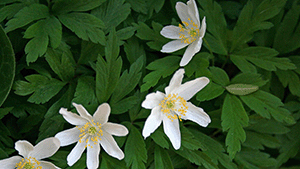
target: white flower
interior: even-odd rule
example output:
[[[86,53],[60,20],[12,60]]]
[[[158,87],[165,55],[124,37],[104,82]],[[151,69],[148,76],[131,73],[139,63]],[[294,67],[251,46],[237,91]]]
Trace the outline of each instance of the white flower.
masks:
[[[201,39],[205,36],[206,27],[205,16],[202,21],[202,26],[200,29],[200,22],[198,10],[197,6],[194,0],[188,0],[187,5],[181,2],[176,2],[176,9],[177,13],[183,24],[183,25],[179,24],[179,27],[171,25],[167,26],[162,29],[160,34],[167,38],[174,39],[176,40],[169,42],[163,46],[161,52],[167,53],[171,53],[178,50],[188,46],[182,58],[179,66],[183,66],[187,65],[192,58],[196,53],[200,51],[202,44],[203,40]]]
[[[151,93],[147,95],[145,100],[142,103],[142,107],[148,109],[152,109],[150,114],[145,123],[142,133],[145,139],[159,127],[162,122],[164,131],[169,138],[173,146],[176,150],[180,148],[181,144],[181,136],[179,126],[179,120],[183,119],[186,120],[190,120],[204,127],[205,127],[211,122],[210,117],[206,114],[202,108],[197,107],[190,102],[186,102],[190,99],[199,91],[203,88],[209,83],[209,79],[205,77],[201,77],[185,83],[181,84],[184,73],[184,69],[179,69],[173,76],[171,80],[169,85],[165,89],[165,94],[161,92]]]
[[[15,143],[15,148],[19,153],[22,157],[18,156],[14,156],[7,159],[1,160],[0,161],[0,168],[7,169],[15,169],[13,168],[20,169],[60,169],[50,162],[42,161],[40,160],[42,159],[50,157],[54,154],[56,153],[60,146],[60,141],[56,138],[52,137],[43,140],[40,142],[35,146],[34,146],[30,143],[29,142],[24,140],[20,140]]]
[[[107,153],[111,156],[116,158],[120,160],[124,158],[124,154],[117,144],[112,135],[119,136],[124,136],[128,134],[128,130],[125,126],[118,124],[107,122],[110,114],[110,108],[109,104],[105,103],[101,104],[97,109],[92,117],[83,106],[73,103],[73,104],[80,116],[74,113],[67,111],[67,109],[63,108],[60,109],[59,113],[62,114],[66,121],[73,125],[76,125],[76,127],[60,132],[55,135],[60,141],[62,146],[66,146],[77,142],[76,146],[75,146],[67,157],[68,165],[71,166],[78,161],[86,147],[87,149],[87,169],[95,169],[99,167],[99,162],[100,144]]]

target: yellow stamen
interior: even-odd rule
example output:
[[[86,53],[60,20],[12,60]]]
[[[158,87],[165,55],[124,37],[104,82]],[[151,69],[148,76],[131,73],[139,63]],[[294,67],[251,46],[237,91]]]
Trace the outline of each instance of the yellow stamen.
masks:
[[[39,160],[38,162],[34,157],[31,157],[27,158],[23,158],[20,162],[15,165],[16,169],[42,169],[42,166],[39,166],[40,164]]]
[[[181,117],[184,116],[188,109],[187,103],[186,100],[176,94],[169,94],[168,96],[164,98],[159,105],[161,106],[161,111],[172,121],[175,119],[179,119],[181,122]]]
[[[85,148],[88,146],[90,146],[92,148],[94,147],[89,144],[88,143],[90,139],[94,144],[98,144],[101,139],[101,138],[99,137],[103,135],[103,131],[101,129],[101,124],[99,122],[95,123],[92,119],[92,122],[88,122],[84,125],[80,127],[76,126],[79,130],[82,133],[80,134],[79,135],[79,143],[82,143],[84,141],[86,145]],[[84,140],[85,138],[85,142]]]
[[[193,42],[197,39],[198,36],[199,38],[199,29],[198,25],[189,18],[188,19],[190,23],[183,21],[181,22],[185,25],[185,29],[183,26],[184,25],[179,24],[180,31],[179,36],[180,40],[181,38],[181,43],[185,43],[189,44]],[[183,34],[185,32],[187,33]],[[180,32],[184,32],[182,33]],[[189,36],[186,36],[187,35]]]

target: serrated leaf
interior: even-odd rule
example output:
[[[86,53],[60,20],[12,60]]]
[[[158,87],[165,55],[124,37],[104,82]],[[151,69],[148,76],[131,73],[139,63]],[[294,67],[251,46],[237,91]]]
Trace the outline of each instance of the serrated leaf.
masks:
[[[200,149],[202,150],[206,150],[200,141],[195,138],[195,137],[186,127],[182,126],[179,128],[181,129],[182,147],[181,149],[186,149],[184,148],[191,150],[196,150]]]
[[[100,167],[100,169],[127,169],[126,165],[123,159],[122,161],[121,161],[106,154],[106,153],[102,153],[104,154],[101,154],[102,159]]]
[[[244,148],[241,152],[238,153],[235,160],[243,166],[247,168],[255,169],[271,167],[274,167],[276,163],[276,161],[274,158],[270,157],[270,154],[265,153],[255,149]]]
[[[275,49],[281,53],[286,53],[291,52],[296,49],[300,47],[300,41],[299,43],[300,35],[300,27],[299,23],[300,15],[300,5],[295,3],[298,1],[294,1],[294,2],[291,9],[286,13],[276,32],[273,45],[274,49]]]
[[[181,150],[175,151],[176,153],[190,161],[191,163],[195,163],[195,164],[200,166],[202,165],[206,168],[213,169],[217,169],[218,167],[212,161],[210,157],[209,157],[204,153],[200,151],[196,150],[183,149],[185,150]]]
[[[0,22],[1,22],[6,19],[8,19],[6,20],[10,19],[23,8],[25,7],[25,4],[23,3],[12,3],[14,4],[7,5],[1,8],[0,11]]]
[[[228,86],[226,86],[226,90],[230,93],[236,95],[245,95],[250,94],[258,90],[259,88],[258,86],[249,84],[232,84]]]
[[[207,27],[207,32],[205,36],[205,38],[210,46],[209,48],[206,43],[202,44],[207,47],[207,49],[211,48],[212,52],[223,55],[227,55],[228,51],[227,50],[227,25],[223,11],[221,7],[216,1],[208,0],[200,0],[202,1],[198,1],[201,7],[202,7],[199,12],[202,17],[206,16],[206,19],[207,25],[211,25]]]
[[[62,34],[62,27],[58,19],[54,17],[49,17],[49,18],[42,20],[39,21],[32,25],[25,31],[24,38],[31,39],[27,44],[25,47],[25,52],[27,55],[26,60],[28,65],[31,62],[35,62],[38,58],[38,57],[42,56],[46,53],[49,42],[49,40],[52,48],[57,48],[61,42]]]
[[[167,168],[172,169],[174,168],[171,161],[170,157],[167,151],[164,149],[158,146],[155,146],[154,155],[155,168]]]
[[[226,86],[230,83],[229,78],[226,72],[222,69],[218,67],[211,67],[209,68],[212,74],[212,81],[220,85],[225,87]]]
[[[42,75],[37,74],[33,74],[25,77],[26,81],[19,80],[15,82],[15,93],[19,95],[24,96],[31,94],[32,94],[28,99],[29,102],[38,104],[42,103],[42,104],[48,101],[58,93],[66,83],[53,78],[50,79]]]
[[[81,50],[80,57],[77,62],[77,64],[84,64],[88,65],[92,62],[96,61],[99,54],[103,54],[102,53],[104,50],[104,46],[101,45],[101,44],[90,42],[92,41],[82,41],[81,44]]]
[[[4,144],[8,147],[13,147],[14,143],[10,136],[11,136],[11,132],[9,130],[6,126],[6,124],[5,126],[1,120],[0,122],[0,133],[1,131],[0,139],[0,143],[2,142]]]
[[[61,44],[61,46],[60,47],[56,49],[48,48],[48,49],[45,55],[46,60],[50,66],[51,68],[58,76],[62,81],[68,81],[72,79],[70,78],[73,78],[75,74],[75,68],[76,64],[72,54],[70,50],[66,45],[67,44]]]
[[[299,76],[293,71],[289,70],[283,71],[284,70],[279,70],[275,72],[275,73],[278,77],[283,86],[286,87],[288,86],[290,91],[292,94],[300,97],[300,85],[299,87],[300,81]]]
[[[136,28],[132,26],[128,26],[130,27],[126,27],[117,31],[117,37],[121,40],[126,40],[133,36],[136,30]]]
[[[56,0],[52,7],[52,12],[53,10],[54,14],[60,14],[67,13],[73,11],[87,11],[95,8],[99,6],[104,2],[107,0]]]
[[[247,84],[258,85],[256,86],[261,87],[263,86],[269,81],[267,80],[263,80],[262,75],[254,73],[241,73],[237,75],[231,79],[231,83],[235,84],[236,83],[240,83]]]
[[[240,95],[241,100],[251,109],[261,116],[269,119],[271,115],[278,121],[281,122],[285,122],[289,124],[291,124],[295,123],[295,122],[294,118],[290,115],[289,111],[281,107],[283,104],[280,99],[273,95],[269,93],[260,90],[253,93],[249,95],[241,96]]]
[[[6,99],[11,89],[15,75],[15,70],[16,66],[14,52],[10,41],[6,35],[2,27],[0,25],[0,77],[1,81],[0,86],[0,107]]]
[[[78,82],[74,96],[74,99],[71,101],[79,104],[88,105],[93,104],[97,104],[97,100],[95,92],[95,86],[96,86],[95,82],[95,78],[91,76],[81,76],[78,80]]]
[[[138,58],[142,56],[143,58],[143,64],[147,63],[146,62],[146,54],[142,44],[140,44],[140,43],[136,37],[133,37],[129,39],[124,44],[124,50],[126,54],[127,58],[130,63],[131,64],[135,62]]]
[[[290,62],[291,61],[287,58],[277,58],[278,52],[275,50],[271,48],[263,47],[249,47],[233,54],[232,55],[232,56],[244,58],[246,60],[263,69],[271,71],[276,71],[277,69],[278,68],[283,70],[294,69],[296,68],[294,64]],[[245,73],[253,73],[249,71],[253,70],[251,69],[247,69],[247,66],[245,67],[244,63],[243,65],[237,65],[239,69]],[[240,62],[233,62],[236,64],[240,64]]]
[[[110,103],[111,107],[111,113],[114,114],[119,114],[124,113],[128,111],[130,109],[135,105],[138,103],[138,98],[135,96],[130,96],[128,97],[127,97],[117,102]]]
[[[209,78],[212,76],[210,71],[208,70],[209,64],[209,63],[208,59],[203,58],[206,57],[210,55],[211,54],[204,52],[200,52],[202,53],[197,54],[192,58],[191,62],[187,63],[189,64],[185,66],[185,74],[189,77],[194,73],[195,73],[195,77],[198,77],[205,76]]]
[[[141,70],[143,66],[143,58],[141,57],[135,61],[130,67],[129,72],[126,70],[124,71],[119,79],[118,83],[111,97],[111,103],[115,103],[117,102],[127,95],[136,87],[140,80],[142,75]]]
[[[120,51],[118,43],[119,40],[117,39],[115,30],[114,30],[109,34],[107,43],[105,49],[105,54],[106,62],[103,58],[99,56],[97,60],[96,67],[96,95],[99,102],[102,103],[108,100],[115,89],[116,86],[118,82],[122,66],[122,60],[120,56],[119,58],[119,51]]]
[[[24,7],[15,15],[13,19],[9,20],[6,24],[6,26],[5,31],[8,32],[12,31],[18,28],[20,28],[36,20],[37,20],[48,17],[49,15],[49,11],[48,7],[42,4],[32,4],[32,5]]]
[[[141,92],[143,92],[156,85],[161,77],[165,78],[166,77],[170,75],[176,70],[179,68],[179,64],[180,58],[176,56],[168,56],[161,59],[158,59],[150,63],[146,68],[153,71],[147,74],[143,79],[144,84],[141,87]]]
[[[0,119],[1,119],[10,112],[13,108],[14,107],[6,107],[4,108],[0,108]]]
[[[242,10],[235,26],[232,33],[232,37],[233,39],[231,47],[230,52],[232,52],[238,47],[248,42],[253,38],[253,34],[254,32],[259,30],[268,29],[274,25],[270,22],[265,21],[273,17],[278,14],[283,7],[284,7],[286,0],[264,0],[256,7],[258,8],[254,8],[252,1],[248,1],[247,3]]]
[[[255,132],[250,131],[246,131],[246,135],[247,139],[246,140],[242,145],[250,148],[264,150],[264,146],[271,148],[278,148],[280,145],[280,143],[278,139],[269,134],[263,134]]]
[[[103,21],[104,21],[105,27],[105,33],[109,32],[113,29],[112,28],[116,27],[127,18],[130,13],[131,9],[130,8],[130,4],[125,2],[125,0],[108,0],[99,7],[94,9],[91,13]]]
[[[253,117],[255,118],[250,118],[251,122],[251,125],[248,126],[247,129],[260,133],[267,134],[279,134],[279,135],[288,133],[290,131],[289,128],[288,128],[281,123],[274,120],[270,120],[261,118],[262,117],[257,118],[258,115],[257,115]]]
[[[238,55],[232,55],[231,54],[230,59],[238,68],[239,69],[243,72],[246,73],[257,73],[257,70],[255,66],[249,62],[247,61],[245,57],[242,57]]]
[[[132,125],[130,125],[130,131],[125,146],[125,153],[126,155],[124,159],[126,163],[127,167],[142,169],[145,168],[145,164],[147,161],[147,152],[145,143],[143,138],[141,134],[138,130],[137,128]]]
[[[137,24],[133,24],[137,29],[137,31],[136,36],[141,39],[144,40],[151,41],[146,44],[151,48],[155,50],[160,51],[161,50],[163,45],[169,41],[161,35],[160,36],[160,32],[163,27],[162,25],[153,21],[152,23],[153,31],[148,25],[144,24],[146,23],[140,22]]]
[[[140,13],[147,14],[148,10],[147,5],[147,1],[141,0],[127,0],[127,2],[129,2],[131,6],[131,8],[135,11]]]
[[[158,129],[153,132],[150,136],[156,144],[157,144],[163,148],[165,148],[169,149],[169,144],[167,136],[165,135],[162,129],[162,127],[159,127]]]
[[[96,17],[90,14],[86,13],[77,13],[73,12],[75,13],[71,13],[63,14],[58,16],[59,20],[68,28],[72,31],[80,38],[87,41],[90,40],[95,43],[99,43],[103,45],[105,44],[105,35],[101,28],[104,28],[104,22]]]
[[[232,160],[234,158],[235,154],[241,150],[241,143],[243,143],[246,139],[246,135],[244,130],[243,127],[247,127],[249,119],[247,114],[243,106],[241,101],[235,96],[230,94],[227,94],[224,101],[222,109],[222,115],[221,117],[222,121],[221,126],[222,124],[223,131],[228,131],[226,138],[225,143],[227,147],[227,151]]]
[[[224,93],[225,89],[225,88],[220,85],[217,84],[213,82],[210,82],[207,86],[198,92],[196,99],[201,102],[204,101],[212,100],[212,99],[216,98],[222,94]]]

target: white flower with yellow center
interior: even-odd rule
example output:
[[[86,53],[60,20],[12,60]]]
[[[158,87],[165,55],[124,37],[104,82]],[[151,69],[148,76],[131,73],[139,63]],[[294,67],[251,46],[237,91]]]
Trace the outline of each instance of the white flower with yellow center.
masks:
[[[43,140],[40,142],[35,146],[34,146],[29,142],[24,140],[20,140],[15,143],[15,148],[19,153],[22,156],[14,156],[7,159],[1,160],[0,161],[0,168],[7,169],[59,169],[59,167],[57,167],[53,164],[49,162],[45,161],[41,161],[41,159],[47,158],[52,156],[52,155],[56,153],[60,146],[60,141],[56,138],[52,137]]]
[[[151,93],[147,95],[145,100],[142,103],[142,107],[148,109],[152,109],[150,114],[146,121],[143,129],[142,134],[145,139],[159,127],[162,122],[164,131],[169,138],[173,146],[176,150],[180,148],[181,144],[181,136],[179,126],[179,120],[190,120],[204,127],[206,127],[211,121],[210,117],[206,114],[202,108],[197,107],[190,102],[186,102],[209,83],[209,79],[205,77],[201,77],[187,82],[181,85],[184,74],[184,69],[179,69],[173,76],[171,80],[169,85],[165,89],[165,94],[161,92]]]
[[[110,108],[109,104],[105,103],[101,104],[97,109],[92,117],[83,106],[75,103],[73,104],[80,116],[67,110],[68,109],[62,108],[60,109],[59,113],[62,114],[66,121],[67,121],[71,124],[76,126],[76,127],[60,132],[55,135],[60,141],[62,146],[66,146],[77,142],[76,146],[75,146],[67,157],[67,161],[69,166],[71,166],[78,161],[82,154],[87,147],[87,169],[95,169],[99,167],[99,162],[100,144],[107,153],[111,156],[116,158],[120,160],[124,158],[124,154],[117,144],[112,135],[119,136],[124,136],[128,134],[128,131],[126,127],[122,125],[108,122],[108,118],[110,114]]]
[[[170,42],[169,42],[163,46],[161,52],[167,53],[171,53],[178,50],[188,46],[180,62],[180,66],[186,66],[192,58],[196,53],[200,51],[203,42],[202,38],[204,37],[206,29],[206,25],[205,16],[203,19],[201,29],[200,26],[200,22],[198,10],[197,6],[194,0],[188,0],[187,5],[181,2],[176,2],[176,10],[180,19],[181,19],[182,23],[177,26],[170,25],[163,28],[160,33],[167,38],[176,39]]]

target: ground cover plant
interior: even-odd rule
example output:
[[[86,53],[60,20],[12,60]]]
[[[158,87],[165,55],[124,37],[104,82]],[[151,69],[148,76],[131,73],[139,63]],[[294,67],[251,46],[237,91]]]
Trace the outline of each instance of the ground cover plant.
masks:
[[[0,168],[72,168],[76,169],[111,168],[131,168],[135,169],[152,168],[226,168],[230,169],[247,168],[300,168],[300,0],[294,0],[138,0],[0,0]]]

